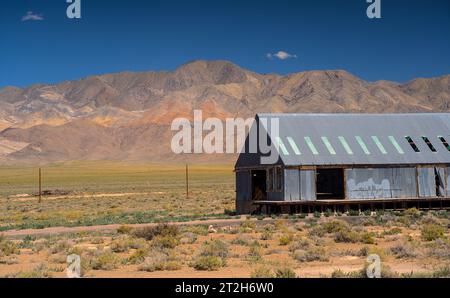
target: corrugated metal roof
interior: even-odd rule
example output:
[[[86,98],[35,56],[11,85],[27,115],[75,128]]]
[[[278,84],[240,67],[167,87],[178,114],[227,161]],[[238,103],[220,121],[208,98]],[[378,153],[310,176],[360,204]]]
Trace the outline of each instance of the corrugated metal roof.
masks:
[[[282,162],[286,165],[350,165],[354,164],[363,165],[392,164],[450,164],[450,151],[438,137],[442,136],[450,143],[450,113],[445,114],[258,114],[256,118],[278,118],[280,125],[280,155]],[[421,152],[415,152],[405,136],[410,136]],[[425,135],[437,151],[433,152],[422,138]]]

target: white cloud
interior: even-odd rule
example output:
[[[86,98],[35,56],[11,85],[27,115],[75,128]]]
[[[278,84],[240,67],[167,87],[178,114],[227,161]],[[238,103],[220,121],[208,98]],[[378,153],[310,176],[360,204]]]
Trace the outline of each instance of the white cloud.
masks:
[[[44,18],[42,14],[38,14],[31,11],[28,11],[26,15],[22,17],[21,21],[39,21],[44,20]]]
[[[284,51],[279,51],[276,53],[270,53],[266,54],[266,56],[269,60],[270,59],[276,58],[280,60],[285,60],[293,58],[295,59],[298,58],[297,55],[288,53]]]

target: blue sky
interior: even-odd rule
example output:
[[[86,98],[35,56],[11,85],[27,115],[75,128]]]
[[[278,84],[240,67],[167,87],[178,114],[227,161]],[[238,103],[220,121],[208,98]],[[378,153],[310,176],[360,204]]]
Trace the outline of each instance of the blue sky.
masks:
[[[25,86],[36,83],[51,83],[82,78],[90,75],[124,71],[171,70],[189,61],[200,59],[215,60],[228,60],[256,72],[282,74],[317,69],[344,69],[364,79],[371,81],[383,79],[404,82],[417,77],[429,77],[450,74],[450,0],[382,0],[382,19],[372,20],[366,17],[366,0],[312,0],[308,1],[280,0],[275,1],[253,0],[166,0],[162,1],[114,0],[82,0],[82,20],[71,20],[66,17],[66,0],[3,0],[0,12],[0,87],[8,85]],[[282,60],[273,55],[269,60],[267,53],[274,54],[283,51],[294,56]]]

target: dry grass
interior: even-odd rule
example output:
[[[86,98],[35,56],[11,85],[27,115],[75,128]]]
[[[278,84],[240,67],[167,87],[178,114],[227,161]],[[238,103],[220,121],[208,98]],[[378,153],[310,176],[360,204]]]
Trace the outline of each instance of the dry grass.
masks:
[[[190,167],[190,197],[186,200],[185,187],[185,166],[100,162],[74,162],[43,167],[43,189],[56,194],[44,197],[41,204],[37,204],[37,197],[32,196],[37,193],[37,167],[0,167],[0,230],[50,227],[57,226],[85,226],[90,225],[143,223],[169,221],[184,221],[209,217],[228,217],[223,210],[234,210],[234,180],[232,165],[215,166],[197,165]]]

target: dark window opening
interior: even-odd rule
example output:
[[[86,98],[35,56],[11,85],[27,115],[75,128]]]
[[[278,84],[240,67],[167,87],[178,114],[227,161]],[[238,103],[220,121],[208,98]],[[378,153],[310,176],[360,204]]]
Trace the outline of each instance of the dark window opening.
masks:
[[[450,150],[450,146],[444,137],[440,136],[439,138],[440,140],[447,149],[449,152]]]
[[[435,148],[428,138],[424,136],[422,138],[427,145],[430,149],[433,152],[437,152]]]
[[[420,151],[419,149],[413,140],[410,136],[406,136],[405,138],[408,142],[414,151],[419,153]]]
[[[273,168],[269,168],[267,171],[267,186],[266,188],[269,192],[274,190],[274,170]]]
[[[317,191],[316,195],[318,200],[331,199],[344,199],[345,195],[344,190],[344,169],[317,169],[316,174],[316,191]]]
[[[282,186],[283,176],[283,172],[281,167],[277,167],[276,170],[276,189],[279,191],[281,191],[283,187]]]
[[[264,170],[255,170],[257,171],[252,171],[252,200],[260,201],[262,200],[266,200],[267,196],[266,185],[266,171]]]

